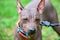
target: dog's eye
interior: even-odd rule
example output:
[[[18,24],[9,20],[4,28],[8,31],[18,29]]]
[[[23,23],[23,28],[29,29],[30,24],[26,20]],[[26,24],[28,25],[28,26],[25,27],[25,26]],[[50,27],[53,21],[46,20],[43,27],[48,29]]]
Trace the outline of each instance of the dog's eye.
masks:
[[[35,21],[39,21],[41,19],[35,19]]]
[[[23,23],[27,23],[28,19],[26,18],[25,17],[22,21]]]
[[[26,18],[24,19],[22,20],[29,20]]]
[[[35,23],[38,24],[39,24],[40,20],[41,19],[35,19]]]

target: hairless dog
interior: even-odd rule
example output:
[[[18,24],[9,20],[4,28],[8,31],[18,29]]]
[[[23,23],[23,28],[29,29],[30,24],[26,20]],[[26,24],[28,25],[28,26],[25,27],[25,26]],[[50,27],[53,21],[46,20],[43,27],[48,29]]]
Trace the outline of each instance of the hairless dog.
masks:
[[[48,21],[52,23],[59,23],[58,20],[58,18],[57,13],[55,9],[50,2],[50,0],[33,0],[25,7],[22,6],[21,2],[18,1],[20,0],[17,0],[17,5],[19,17],[19,22],[18,20],[15,32],[14,40],[42,40],[42,36],[41,33],[42,35],[41,30],[42,29],[41,25],[39,25],[40,22],[44,20],[44,21]],[[60,35],[60,26],[56,27],[55,25],[54,27],[51,27],[58,33],[56,34]]]

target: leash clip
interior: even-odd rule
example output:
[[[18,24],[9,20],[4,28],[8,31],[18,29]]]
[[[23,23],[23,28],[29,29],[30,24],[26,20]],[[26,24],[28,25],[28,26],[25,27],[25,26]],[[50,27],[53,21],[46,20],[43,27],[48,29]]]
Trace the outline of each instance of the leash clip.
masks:
[[[44,26],[49,26],[47,27],[51,26],[53,27],[56,26],[60,26],[60,24],[57,23],[51,24],[52,23],[47,21],[43,21],[39,23],[41,24],[39,25]]]
[[[51,24],[51,23],[47,21],[43,21],[39,23],[41,24],[39,25],[44,26],[48,26],[48,28]]]

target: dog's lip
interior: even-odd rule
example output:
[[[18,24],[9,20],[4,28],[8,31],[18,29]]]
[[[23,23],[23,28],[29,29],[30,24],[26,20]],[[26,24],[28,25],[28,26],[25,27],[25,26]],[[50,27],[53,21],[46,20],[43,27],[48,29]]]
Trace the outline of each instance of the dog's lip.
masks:
[[[28,33],[30,36],[34,34],[35,34],[36,31],[33,31],[33,33],[24,31],[24,33]]]
[[[30,32],[27,34],[31,35],[35,34],[36,31],[32,31],[34,32]]]

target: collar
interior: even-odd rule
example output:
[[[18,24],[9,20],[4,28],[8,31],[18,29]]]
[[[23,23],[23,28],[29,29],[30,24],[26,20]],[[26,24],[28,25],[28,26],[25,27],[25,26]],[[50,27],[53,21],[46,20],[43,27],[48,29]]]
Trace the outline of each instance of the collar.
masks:
[[[29,34],[28,33],[23,31],[20,25],[19,24],[16,28],[16,32],[21,36],[26,39],[30,38]]]

